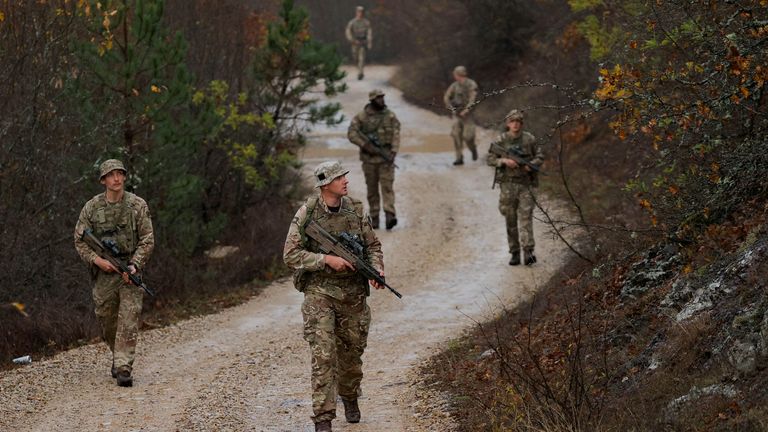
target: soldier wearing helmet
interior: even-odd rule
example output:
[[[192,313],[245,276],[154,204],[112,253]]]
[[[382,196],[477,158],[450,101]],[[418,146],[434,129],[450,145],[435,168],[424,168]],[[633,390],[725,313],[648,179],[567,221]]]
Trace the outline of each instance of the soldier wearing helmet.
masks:
[[[352,56],[353,62],[357,65],[358,71],[358,81],[364,78],[364,68],[367,51],[372,48],[372,28],[369,20],[365,16],[365,8],[357,5],[355,18],[349,21],[346,27],[345,34],[346,38],[351,45]]]
[[[520,253],[522,245],[524,264],[530,266],[537,261],[534,250],[535,246],[532,215],[535,204],[535,190],[538,185],[538,175],[527,166],[520,164],[513,159],[499,155],[491,151],[487,155],[487,164],[497,169],[497,178],[500,185],[499,209],[506,221],[506,227],[509,249],[511,256],[509,265],[519,265],[521,261]],[[537,167],[543,163],[545,156],[542,148],[532,134],[523,130],[523,112],[513,109],[504,118],[507,130],[499,138],[497,143],[510,154],[514,154]]]
[[[310,196],[297,212],[291,223],[285,244],[283,257],[286,264],[295,271],[294,284],[304,295],[302,310],[304,325],[304,336],[310,347],[312,368],[311,373],[313,419],[316,431],[331,431],[331,423],[336,415],[336,396],[340,396],[344,406],[346,420],[351,423],[359,423],[361,415],[357,399],[361,393],[362,357],[366,345],[370,321],[370,310],[366,301],[369,284],[378,289],[383,288],[374,281],[367,281],[354,271],[353,265],[342,258],[322,253],[317,242],[306,236],[304,230],[310,221],[314,221],[331,234],[337,236],[344,232],[358,236],[364,245],[370,264],[384,276],[383,257],[380,243],[360,202],[347,196],[348,172],[337,160],[319,164],[314,171],[314,179],[318,193]]]
[[[472,109],[476,101],[477,96],[478,86],[476,82],[468,77],[467,71],[464,66],[456,66],[453,71],[454,82],[449,87],[444,95],[444,102],[446,107],[451,111],[453,118],[453,123],[451,133],[454,142],[456,157],[453,165],[463,165],[463,150],[464,144],[470,150],[473,160],[477,160],[478,156],[475,140],[475,123],[472,113]]]
[[[106,190],[88,201],[81,211],[74,232],[75,247],[82,260],[89,264],[95,284],[92,292],[95,305],[95,313],[102,329],[102,336],[112,352],[113,359],[111,373],[119,386],[133,386],[132,373],[143,295],[143,290],[130,283],[127,274],[120,275],[113,265],[101,257],[82,240],[83,231],[90,229],[99,240],[113,240],[122,254],[121,259],[128,262],[132,273],[140,272],[146,264],[154,248],[154,237],[149,208],[143,199],[126,191],[124,187],[127,171],[121,161],[111,158],[100,165],[99,180]]]
[[[394,182],[395,178],[395,165],[394,161],[400,146],[400,123],[395,114],[389,110],[384,100],[385,95],[381,90],[375,89],[369,93],[369,102],[364,109],[353,118],[348,129],[348,140],[360,148],[360,158],[367,188],[367,198],[373,227],[378,230],[381,205],[383,200],[386,230],[391,230],[397,223],[395,204]]]

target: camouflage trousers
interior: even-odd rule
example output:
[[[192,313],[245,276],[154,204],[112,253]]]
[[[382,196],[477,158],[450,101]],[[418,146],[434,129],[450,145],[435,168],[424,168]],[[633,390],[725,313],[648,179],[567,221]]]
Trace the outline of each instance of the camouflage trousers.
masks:
[[[372,217],[378,217],[381,206],[381,202],[383,199],[383,207],[385,212],[395,215],[395,196],[394,189],[395,171],[394,164],[384,162],[382,163],[367,163],[363,162],[362,166],[367,188],[367,198],[369,206],[369,212]]]
[[[464,144],[471,151],[476,152],[475,135],[475,123],[472,114],[470,113],[463,117],[456,115],[453,116],[453,122],[451,132],[451,136],[454,142],[456,156],[456,160],[463,160],[463,150]]]
[[[533,230],[533,211],[535,204],[534,188],[530,185],[510,182],[503,182],[499,184],[501,188],[499,203],[499,209],[501,214],[505,216],[507,236],[510,253],[519,252],[522,243],[523,250],[533,250],[535,246]]]
[[[356,64],[359,74],[363,74],[364,70],[365,60],[366,62],[367,47],[363,44],[358,45],[353,43],[351,46],[353,63]]]
[[[102,331],[102,337],[109,347],[113,354],[114,367],[131,371],[134,360],[143,296],[143,291],[137,287],[125,283],[120,275],[113,273],[109,274],[99,271],[93,291],[93,295],[96,316],[101,325]]]
[[[304,323],[304,338],[309,343],[311,352],[311,384],[312,388],[313,422],[318,422],[335,419],[337,394],[347,400],[356,399],[361,393],[360,386],[363,375],[361,358],[366,346],[371,316],[364,294],[342,301],[322,294],[306,293],[302,308]]]

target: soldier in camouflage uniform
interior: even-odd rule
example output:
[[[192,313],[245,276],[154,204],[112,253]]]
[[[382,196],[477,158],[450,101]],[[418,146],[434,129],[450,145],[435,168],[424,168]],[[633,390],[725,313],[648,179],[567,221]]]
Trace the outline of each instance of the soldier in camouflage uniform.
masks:
[[[313,411],[313,419],[316,431],[331,431],[331,422],[335,417],[337,393],[343,400],[347,422],[354,423],[360,422],[360,412],[357,400],[361,393],[362,367],[362,355],[366,346],[370,322],[370,310],[366,302],[369,284],[378,289],[383,288],[373,281],[367,281],[355,272],[352,264],[339,257],[322,253],[317,242],[306,236],[304,229],[312,219],[332,235],[339,236],[343,231],[360,237],[365,245],[369,263],[383,275],[383,256],[380,243],[363,211],[363,203],[347,196],[347,172],[339,162],[324,162],[315,169],[314,176],[319,193],[311,196],[297,212],[290,226],[284,249],[284,262],[295,271],[294,284],[305,296],[302,308],[304,323],[304,338],[310,344],[312,371],[311,376]]]
[[[352,58],[358,69],[358,81],[364,78],[364,68],[367,51],[372,48],[372,29],[369,20],[364,17],[365,9],[361,6],[357,6],[356,11],[356,16],[348,22],[345,32],[346,38],[351,45],[352,54]]]
[[[379,217],[382,198],[385,215],[386,230],[391,230],[397,223],[395,206],[394,181],[394,160],[399,150],[400,144],[400,123],[395,114],[388,109],[384,101],[384,93],[377,89],[369,93],[369,104],[359,113],[352,120],[348,130],[348,140],[360,148],[360,157],[367,187],[367,196],[372,224],[375,229],[379,229]]]
[[[121,161],[110,159],[100,165],[100,181],[105,187],[105,192],[98,194],[86,203],[79,215],[74,234],[75,247],[82,260],[89,264],[95,284],[92,292],[95,305],[95,313],[101,325],[103,338],[113,353],[112,375],[120,386],[132,386],[132,373],[143,295],[143,290],[129,283],[127,274],[120,275],[113,265],[101,257],[81,239],[86,228],[91,230],[99,240],[113,239],[122,253],[120,258],[130,263],[129,267],[134,274],[144,267],[154,247],[154,235],[148,206],[143,199],[124,190],[126,171]]]
[[[467,77],[467,69],[463,66],[456,66],[453,72],[454,81],[449,87],[444,95],[444,100],[445,106],[453,113],[453,123],[451,133],[455,146],[456,158],[453,165],[463,165],[463,146],[466,145],[471,152],[473,160],[477,160],[478,156],[475,140],[475,124],[471,110],[476,101],[478,88],[477,82]]]
[[[538,178],[536,173],[526,166],[522,166],[512,159],[501,157],[489,151],[487,163],[497,169],[497,179],[501,187],[499,205],[500,212],[505,216],[508,241],[511,257],[509,265],[520,265],[520,248],[522,243],[525,265],[533,265],[536,261],[532,217],[535,201],[534,191],[538,184]],[[522,130],[523,124],[523,114],[517,110],[512,110],[506,115],[505,120],[507,131],[499,137],[498,143],[504,148],[517,150],[518,154],[533,165],[539,167],[544,161],[544,154],[542,148],[532,134]]]

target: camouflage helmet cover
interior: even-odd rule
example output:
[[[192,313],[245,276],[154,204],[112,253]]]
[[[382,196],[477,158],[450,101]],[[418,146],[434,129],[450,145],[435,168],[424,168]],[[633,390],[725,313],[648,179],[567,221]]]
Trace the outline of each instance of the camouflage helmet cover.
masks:
[[[524,117],[522,112],[516,109],[512,109],[504,118],[505,122],[516,121],[520,121],[522,122]]]
[[[125,174],[127,174],[127,171],[121,161],[116,159],[110,159],[105,161],[100,165],[99,172],[100,174],[99,179],[101,179],[110,172],[114,170],[121,170]]]
[[[378,89],[373,89],[375,90],[370,91],[369,96],[369,100],[372,101],[378,97],[382,97],[386,95],[385,94],[382,90]]]
[[[456,75],[466,77],[468,74],[466,67],[464,66],[459,65],[454,68],[453,73]]]
[[[364,6],[359,5],[357,6],[356,7],[356,11],[361,12],[365,10]]]
[[[345,170],[339,161],[326,161],[319,164],[314,171],[315,182],[315,187],[319,188],[319,187],[327,185],[337,178],[347,174],[350,170]]]

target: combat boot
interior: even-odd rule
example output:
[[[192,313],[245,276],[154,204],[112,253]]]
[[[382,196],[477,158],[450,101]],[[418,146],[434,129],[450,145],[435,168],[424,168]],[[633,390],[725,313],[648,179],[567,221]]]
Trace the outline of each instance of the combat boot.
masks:
[[[364,78],[364,74],[361,72],[359,73],[358,74],[358,80],[362,80]]]
[[[325,421],[323,421],[316,423],[315,424],[315,432],[332,432],[332,428],[330,419]]]
[[[121,387],[132,387],[133,381],[130,370],[125,369],[117,371],[117,385]]]
[[[520,252],[518,251],[514,252],[512,252],[510,262],[509,260],[509,265],[514,266],[521,265]]]
[[[476,147],[472,147],[471,149],[472,159],[474,161],[476,161],[478,158],[478,153]]]
[[[377,215],[373,216],[370,216],[371,225],[373,229],[379,229],[380,226],[379,221],[379,216]]]
[[[526,250],[524,256],[525,264],[526,266],[530,266],[537,262],[537,259],[535,255],[533,250],[532,249],[530,250]]]
[[[114,365],[114,360],[111,367],[111,374],[112,378],[117,378],[117,370]]]
[[[385,212],[385,218],[386,228],[387,230],[391,230],[394,226],[396,226],[398,221],[396,217],[393,213]]]
[[[463,165],[464,164],[463,159],[458,159],[454,161],[453,164],[455,166]]]
[[[345,415],[347,422],[352,423],[359,423],[361,418],[361,414],[358,403],[357,399],[349,400],[342,398],[343,403],[345,411]]]

